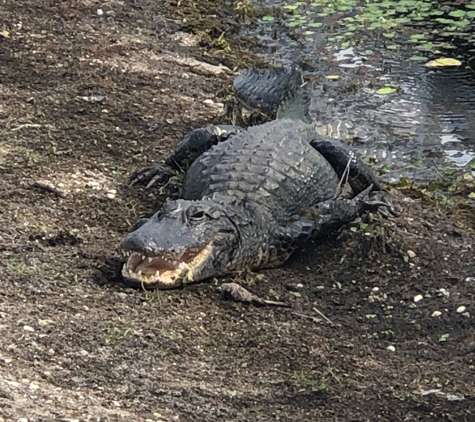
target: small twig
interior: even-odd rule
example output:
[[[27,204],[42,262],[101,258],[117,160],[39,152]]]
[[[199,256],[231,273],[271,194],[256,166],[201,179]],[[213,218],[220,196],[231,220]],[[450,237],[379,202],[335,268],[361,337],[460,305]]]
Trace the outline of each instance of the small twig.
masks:
[[[317,317],[303,314],[295,312],[292,312],[292,316],[293,315],[303,318],[313,320],[311,321],[316,322],[320,321]]]
[[[354,157],[353,153],[351,153],[344,171],[337,187],[335,194],[334,199],[338,198],[343,190],[343,186],[348,182],[350,171],[350,166],[351,162]]]
[[[327,317],[320,311],[315,307],[312,309],[316,312],[322,317],[329,323],[334,326],[336,326],[336,324],[335,324]]]

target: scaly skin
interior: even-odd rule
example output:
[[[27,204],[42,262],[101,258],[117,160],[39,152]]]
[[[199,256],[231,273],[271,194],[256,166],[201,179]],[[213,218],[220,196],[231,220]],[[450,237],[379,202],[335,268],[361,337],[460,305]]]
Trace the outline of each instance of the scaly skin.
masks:
[[[298,120],[284,118],[244,130],[235,126],[211,127],[194,131],[184,137],[176,151],[165,163],[140,171],[134,175],[134,181],[163,181],[174,168],[183,168],[192,161],[184,182],[182,199],[166,203],[162,209],[124,239],[123,248],[132,253],[122,272],[125,279],[131,283],[164,289],[177,287],[181,284],[227,274],[237,270],[275,267],[285,262],[300,242],[314,235],[328,232],[349,222],[362,213],[387,204],[370,200],[371,190],[380,188],[369,168],[344,144],[337,140],[320,137],[310,125]],[[337,199],[342,176],[347,178],[356,196],[352,199]],[[292,98],[279,88],[275,97]],[[280,72],[275,79],[282,85],[283,78]],[[266,80],[272,80],[272,74],[266,73]],[[259,80],[253,77],[253,84],[259,84]],[[292,70],[291,75],[295,82],[295,74]]]

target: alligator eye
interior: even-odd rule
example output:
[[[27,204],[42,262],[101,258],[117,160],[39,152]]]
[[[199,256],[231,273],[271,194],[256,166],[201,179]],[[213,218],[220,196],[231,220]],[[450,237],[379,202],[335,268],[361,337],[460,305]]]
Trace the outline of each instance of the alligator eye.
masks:
[[[197,221],[203,220],[205,217],[205,213],[202,211],[197,211],[190,215],[190,219]]]

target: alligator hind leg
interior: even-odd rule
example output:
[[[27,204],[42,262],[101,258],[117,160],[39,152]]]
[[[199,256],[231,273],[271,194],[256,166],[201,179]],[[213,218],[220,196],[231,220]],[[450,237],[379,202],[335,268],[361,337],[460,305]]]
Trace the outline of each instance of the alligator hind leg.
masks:
[[[212,125],[205,128],[196,129],[186,134],[178,144],[175,150],[164,162],[154,165],[141,168],[134,172],[130,178],[130,185],[141,184],[147,184],[147,188],[155,184],[160,184],[164,183],[177,172],[185,170],[203,153],[215,145],[220,142],[226,141],[231,135],[244,131],[241,127],[229,125],[222,125],[218,126]]]
[[[370,211],[378,211],[382,208],[387,209],[393,216],[393,208],[391,203],[379,192],[371,192],[374,186],[370,185],[363,191],[351,199],[333,199],[322,202],[313,207],[303,210],[299,218],[286,225],[281,227],[274,232],[275,257],[271,257],[269,261],[271,266],[273,261],[280,263],[285,261],[282,256],[287,257],[291,254],[297,245],[311,238],[334,231],[351,222],[364,213]]]
[[[386,208],[392,213],[393,208],[391,202],[386,202],[385,198],[378,194],[381,192],[371,192],[374,186],[370,185],[363,191],[351,199],[331,199],[320,203],[308,210],[309,215],[307,217],[314,221],[312,236],[316,236],[335,230],[352,221],[364,213],[370,211],[376,211],[382,208]]]
[[[347,179],[355,194],[357,194],[365,190],[368,186],[373,185],[373,190],[380,190],[381,188],[374,174],[367,164],[359,157],[355,151],[342,142],[336,139],[319,136],[310,141],[311,146],[321,153],[326,160],[330,163],[337,173],[343,180]]]

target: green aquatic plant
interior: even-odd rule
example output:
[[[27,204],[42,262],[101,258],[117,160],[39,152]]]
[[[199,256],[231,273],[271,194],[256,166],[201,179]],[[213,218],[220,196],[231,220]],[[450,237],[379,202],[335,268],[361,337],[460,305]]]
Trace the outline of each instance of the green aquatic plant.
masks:
[[[442,49],[449,49],[453,47],[448,37],[458,36],[464,38],[469,42],[475,42],[475,31],[471,30],[475,23],[475,0],[468,4],[444,3],[425,0],[410,0],[394,1],[384,0],[368,2],[363,2],[356,0],[334,0],[294,1],[290,0],[282,7],[286,13],[286,21],[289,27],[301,30],[304,35],[311,36],[315,33],[312,29],[320,27],[331,17],[332,27],[338,30],[329,36],[329,40],[336,42],[343,48],[363,42],[369,34],[376,32],[387,40],[396,39],[406,35],[413,49],[422,53],[412,55],[411,60],[425,60],[424,54],[431,52],[437,53]],[[390,49],[398,49],[399,45],[395,42],[386,47]],[[274,20],[274,16],[268,14],[262,18],[269,21]]]

